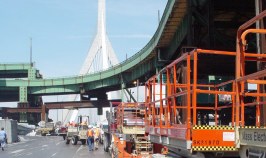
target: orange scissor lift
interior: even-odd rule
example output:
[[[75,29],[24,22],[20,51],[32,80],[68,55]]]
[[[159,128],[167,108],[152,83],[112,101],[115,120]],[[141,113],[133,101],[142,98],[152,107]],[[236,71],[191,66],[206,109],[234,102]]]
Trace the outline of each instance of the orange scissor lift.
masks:
[[[176,152],[184,156],[191,156],[195,154],[202,154],[206,157],[213,156],[235,156],[239,154],[238,149],[247,155],[247,147],[250,142],[241,139],[244,138],[249,139],[249,135],[244,135],[249,132],[250,128],[246,128],[245,120],[248,115],[244,110],[254,112],[256,117],[253,127],[260,127],[260,118],[261,108],[266,102],[261,99],[266,96],[260,87],[265,86],[266,82],[264,78],[266,75],[266,70],[249,72],[249,75],[245,71],[247,62],[265,62],[266,54],[251,53],[245,52],[246,43],[245,36],[249,33],[261,33],[265,34],[265,29],[254,29],[242,30],[250,26],[252,22],[262,18],[266,14],[265,10],[263,13],[249,21],[240,28],[238,32],[237,51],[235,52],[212,50],[195,49],[189,52],[185,52],[177,59],[146,82],[146,105],[147,109],[146,116],[146,132],[149,133],[149,139],[156,144],[161,144],[168,147],[172,151]],[[213,59],[209,57],[219,56],[219,60],[211,61],[215,64],[219,63],[223,59],[230,59],[235,61],[235,71],[226,79],[223,75],[216,83],[208,82],[202,80],[204,74],[200,71],[201,59],[205,62]],[[251,136],[254,132],[261,133],[261,140],[265,138],[264,142],[258,144],[263,150],[266,146],[266,133],[264,128],[251,130]],[[256,84],[257,88],[252,91],[246,89],[247,83]],[[246,108],[254,105],[255,108],[251,109]],[[250,100],[250,96],[255,101],[245,101]],[[219,71],[224,71],[222,66]],[[255,141],[250,145],[256,145]],[[209,76],[209,80],[214,76]],[[208,101],[211,97],[213,101]],[[211,67],[214,65],[207,65]]]
[[[192,51],[184,54],[159,72],[159,74],[153,77],[146,82],[146,105],[148,109],[146,115],[146,131],[149,135],[151,142],[158,144],[163,144],[173,151],[177,151],[184,156],[187,156],[193,154],[198,151],[201,152],[236,151],[235,144],[235,130],[233,125],[235,121],[234,117],[231,117],[231,125],[219,125],[218,118],[218,111],[225,109],[229,109],[231,112],[231,116],[234,112],[235,100],[234,98],[236,93],[232,91],[221,90],[221,87],[229,86],[232,90],[235,84],[233,80],[229,80],[219,84],[198,83],[198,63],[199,65],[198,55],[207,54],[227,56],[235,56],[236,52],[229,52],[213,50],[208,50],[196,49]],[[214,99],[213,103],[204,104],[204,101],[199,105],[197,99],[202,93],[204,97],[212,95]],[[232,104],[226,105],[220,105],[218,101],[218,95],[223,96],[230,96]],[[207,125],[206,120],[209,116],[209,114],[213,115],[213,125]]]

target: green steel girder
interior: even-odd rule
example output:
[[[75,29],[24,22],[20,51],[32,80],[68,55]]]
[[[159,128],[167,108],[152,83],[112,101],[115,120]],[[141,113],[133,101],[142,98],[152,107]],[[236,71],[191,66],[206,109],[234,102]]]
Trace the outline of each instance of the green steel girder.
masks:
[[[28,70],[3,70],[5,71],[0,70],[0,78],[27,78],[28,76]]]
[[[27,70],[32,68],[32,64],[26,63],[16,63],[14,64],[0,64],[0,71],[4,71],[15,70]]]
[[[155,57],[145,62],[145,64],[138,65],[132,72],[131,82],[137,79],[140,79],[140,82],[142,82],[146,81],[146,79],[151,77],[151,74],[156,74],[154,73],[150,73],[153,71],[155,72],[156,64],[156,62],[157,58]],[[143,79],[145,80],[142,80]]]
[[[84,79],[80,76],[76,79],[75,80],[75,84],[71,84],[67,85],[65,80],[61,82],[66,84],[64,84],[60,85],[54,85],[48,86],[48,83],[59,83],[55,81],[51,81],[47,82],[46,86],[37,86],[29,87],[29,92],[30,94],[39,95],[50,95],[55,93],[60,94],[69,94],[80,93],[82,87],[85,91],[90,91],[92,90],[105,88],[106,90],[104,91],[110,91],[120,89],[121,79],[120,74],[119,74],[117,75],[116,75],[105,78],[101,75],[99,76],[99,80],[96,79],[93,81],[86,83]],[[151,59],[153,60],[149,60],[142,64],[141,64],[135,68],[130,72],[124,72],[121,74],[125,73],[124,80],[129,85],[135,80],[143,76],[147,75],[148,71],[149,73],[155,65],[155,58]]]
[[[32,69],[28,69],[28,78],[29,80],[36,79],[36,71],[38,71],[34,68],[30,68]]]
[[[22,86],[20,87],[19,88],[19,94],[20,98],[19,96],[19,102],[27,102],[27,95],[28,97],[27,87],[23,86]]]
[[[59,85],[55,86],[44,86],[34,87],[30,87],[28,88],[28,92],[29,94],[38,95],[44,95],[61,94],[75,94],[80,92],[80,88],[79,85]]]
[[[125,90],[129,96],[130,98],[129,97],[129,101],[130,103],[132,98],[133,102],[135,102],[136,104],[137,101],[132,94],[131,91],[130,91],[127,89],[125,89]]]
[[[176,52],[176,51],[180,46],[182,42],[185,38],[187,34],[189,26],[188,25],[188,18],[189,18],[187,14],[183,19],[179,27],[174,35],[173,39],[170,44],[168,48],[164,50],[166,52],[162,58],[165,59],[170,59]]]
[[[40,78],[41,76],[39,73],[39,72],[32,64],[28,63],[21,63],[16,64],[0,64],[0,78],[27,78],[31,80],[33,79]]]

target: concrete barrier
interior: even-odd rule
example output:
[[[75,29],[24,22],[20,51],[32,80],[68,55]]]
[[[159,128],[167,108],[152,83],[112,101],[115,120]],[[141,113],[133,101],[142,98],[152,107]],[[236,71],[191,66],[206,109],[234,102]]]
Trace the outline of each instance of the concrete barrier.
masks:
[[[3,126],[7,134],[7,141],[8,143],[17,142],[18,140],[18,134],[17,125],[17,121],[9,119],[0,119],[0,131]]]

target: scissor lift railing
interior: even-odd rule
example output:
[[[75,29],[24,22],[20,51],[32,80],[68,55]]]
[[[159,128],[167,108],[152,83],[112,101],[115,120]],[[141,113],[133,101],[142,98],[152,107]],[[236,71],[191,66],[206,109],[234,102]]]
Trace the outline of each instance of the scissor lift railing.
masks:
[[[208,54],[224,56],[236,56],[236,52],[232,52],[213,50],[194,49],[196,50],[185,53],[146,82],[146,104],[147,108],[146,119],[146,131],[151,135],[163,136],[177,139],[176,141],[181,140],[186,141],[184,148],[191,149],[195,151],[208,150],[208,151],[215,150],[235,150],[234,141],[234,128],[235,116],[233,116],[235,104],[235,95],[234,88],[235,82],[234,80],[230,80],[217,84],[211,84],[207,83],[203,84],[198,84],[198,63],[201,61],[197,58],[199,54]],[[200,111],[204,113],[204,111],[212,111],[214,118],[214,125],[212,126],[205,124],[203,125],[199,120]],[[221,125],[218,120],[219,118],[218,112],[223,109],[230,109],[232,115],[230,120],[231,124]],[[204,105],[197,102],[198,94],[213,95],[215,99],[212,104]],[[219,103],[218,97],[222,95],[228,95],[232,99],[230,104],[225,105]],[[220,89],[225,86],[232,87],[228,91]],[[183,73],[177,73],[182,66],[183,68]],[[180,75],[183,75],[183,79],[180,83]],[[172,142],[168,139],[168,143]]]
[[[261,127],[265,126],[261,124],[260,117],[264,117],[262,116],[261,115],[261,106],[266,105],[266,102],[262,100],[262,97],[266,97],[266,93],[261,90],[261,87],[266,85],[266,80],[262,78],[266,77],[266,70],[262,70],[240,78],[236,80],[240,85],[241,86],[239,94],[240,98],[240,106],[236,108],[239,108],[240,110],[239,125],[241,127],[249,126],[250,127]],[[255,113],[255,117],[254,122],[248,123],[247,125],[246,120],[246,116],[247,114],[245,112],[246,107],[255,107],[254,109]],[[247,85],[248,84],[254,84],[256,88],[255,90],[251,91],[249,91],[245,90],[245,85]],[[252,102],[247,102],[243,101],[248,97],[252,97],[254,99],[250,100]],[[264,57],[265,59],[266,57],[266,56]]]
[[[266,131],[265,120],[265,109],[266,104],[265,100],[266,94],[265,95],[266,79],[266,72],[265,67],[263,70],[250,72],[249,71],[247,75],[247,62],[256,62],[253,64],[257,64],[257,62],[266,62],[266,52],[261,52],[261,54],[248,52],[246,48],[247,44],[246,36],[249,34],[258,34],[266,36],[266,29],[257,29],[251,28],[254,23],[266,17],[266,10],[265,10],[247,22],[239,27],[237,34],[237,45],[236,68],[236,126],[238,127],[236,133],[240,134],[239,135],[236,141],[237,147],[239,148],[240,156],[246,158],[252,155],[258,155],[262,156],[265,155],[266,149],[266,139],[265,135]],[[245,87],[249,84],[253,84],[255,88],[251,91]],[[262,47],[266,45],[266,43],[262,43]],[[261,114],[264,113],[264,115]]]
[[[263,51],[262,54],[246,52],[247,43],[246,36],[251,33],[256,34],[266,34],[266,29],[256,29],[250,28],[254,23],[266,17],[266,10],[265,10],[247,22],[239,27],[237,34],[237,41],[236,76],[236,90],[237,94],[236,98],[237,104],[236,110],[237,120],[236,124],[242,127],[246,126],[245,120],[246,116],[245,111],[245,107],[255,107],[256,118],[254,123],[248,124],[248,126],[260,127],[261,125],[260,119],[261,119],[261,107],[266,105],[265,101],[262,101],[262,97],[266,97],[266,95],[262,88],[266,83],[265,76],[266,78],[266,70],[259,71],[255,71],[247,75],[246,68],[246,62],[266,62],[266,55]],[[257,86],[253,91],[247,91],[245,87],[248,84],[253,84]],[[245,100],[246,97],[253,97],[253,101],[247,103]],[[262,43],[262,45],[266,45],[266,43]],[[266,116],[262,116],[262,117],[266,117]]]

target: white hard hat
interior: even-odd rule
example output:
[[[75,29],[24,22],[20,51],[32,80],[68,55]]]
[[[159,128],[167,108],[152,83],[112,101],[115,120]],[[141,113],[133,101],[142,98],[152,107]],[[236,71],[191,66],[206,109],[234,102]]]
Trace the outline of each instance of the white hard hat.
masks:
[[[89,125],[88,128],[92,128],[92,125]]]

